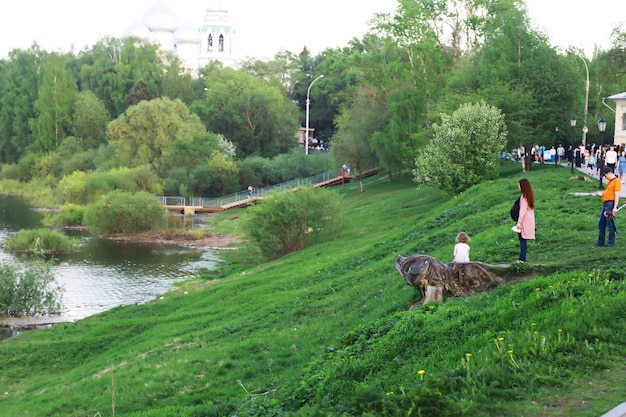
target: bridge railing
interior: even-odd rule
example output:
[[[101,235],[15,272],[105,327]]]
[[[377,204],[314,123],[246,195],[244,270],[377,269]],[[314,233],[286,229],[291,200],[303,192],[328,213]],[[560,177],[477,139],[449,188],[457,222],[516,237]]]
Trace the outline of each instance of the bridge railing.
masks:
[[[247,189],[230,195],[215,198],[209,197],[194,197],[188,198],[172,196],[158,196],[163,205],[170,206],[187,206],[209,208],[221,208],[225,206],[250,199]],[[274,185],[261,188],[255,188],[252,192],[252,198],[264,197],[273,192],[279,190],[281,191],[301,187],[310,186],[324,182],[339,176],[338,171],[329,171],[324,173],[306,178],[300,178]]]

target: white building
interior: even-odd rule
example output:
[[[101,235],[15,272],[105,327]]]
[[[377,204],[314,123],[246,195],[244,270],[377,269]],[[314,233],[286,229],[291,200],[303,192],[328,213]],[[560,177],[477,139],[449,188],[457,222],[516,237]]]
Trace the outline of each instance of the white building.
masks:
[[[237,62],[234,50],[235,31],[231,23],[228,11],[214,1],[209,1],[209,6],[206,10],[203,25],[199,28],[194,28],[188,20],[181,24],[178,18],[175,14],[163,0],[157,0],[141,19],[137,19],[125,32],[121,38],[136,37],[145,41],[156,43],[165,51],[171,52],[179,58],[185,68],[195,75],[199,69],[214,61],[220,61],[224,66],[235,67]]]

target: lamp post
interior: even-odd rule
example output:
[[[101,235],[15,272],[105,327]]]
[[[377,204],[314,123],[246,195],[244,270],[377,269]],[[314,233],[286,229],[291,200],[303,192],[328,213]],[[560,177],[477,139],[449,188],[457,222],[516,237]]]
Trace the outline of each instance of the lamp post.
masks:
[[[582,141],[583,147],[586,147],[586,133],[588,132],[587,123],[588,106],[589,92],[589,72],[587,64],[585,58],[579,55],[583,62],[586,70],[586,78],[585,101],[584,115],[583,124],[583,132]]]
[[[306,104],[306,120],[305,143],[305,154],[308,155],[309,143],[309,116],[310,98],[309,100],[310,92],[311,88],[316,81],[323,77],[323,75],[320,75],[311,82],[309,86],[307,91]]]
[[[598,129],[600,133],[601,139],[601,143],[600,152],[602,152],[604,147],[604,134],[606,127],[606,123],[607,123],[605,119],[601,118],[597,122]],[[603,166],[598,168],[600,168],[599,177],[599,183],[601,189],[602,187],[602,169],[604,166],[604,159],[602,159],[603,163]]]
[[[558,123],[555,127],[555,133],[554,152],[554,160],[555,168],[557,168],[558,156],[557,148],[558,146],[558,135],[559,127]]]
[[[574,170],[573,169],[574,165],[575,147],[574,149],[575,139],[575,135],[576,117],[571,117],[570,122],[572,129],[572,152],[570,156],[571,162],[571,172],[573,175]]]

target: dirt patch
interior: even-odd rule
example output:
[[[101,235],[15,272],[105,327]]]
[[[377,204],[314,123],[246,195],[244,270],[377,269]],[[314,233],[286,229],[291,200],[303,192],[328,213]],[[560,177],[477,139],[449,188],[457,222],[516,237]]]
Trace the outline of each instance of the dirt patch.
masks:
[[[228,234],[205,234],[199,235],[195,233],[162,231],[148,231],[129,235],[111,235],[106,238],[113,240],[150,243],[167,244],[186,246],[209,248],[230,249],[236,249],[236,245],[244,240]]]

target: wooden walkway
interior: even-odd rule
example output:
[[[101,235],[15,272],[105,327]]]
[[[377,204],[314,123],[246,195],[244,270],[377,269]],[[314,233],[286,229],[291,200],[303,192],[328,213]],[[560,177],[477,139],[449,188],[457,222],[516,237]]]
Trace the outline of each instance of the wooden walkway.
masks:
[[[179,204],[186,201],[181,197],[161,197],[163,205],[168,211],[177,212],[186,215],[193,215],[197,213],[208,213],[219,212],[230,209],[246,207],[257,202],[262,200],[263,196],[256,196],[248,197],[247,191],[233,195],[236,201],[228,201],[233,199],[233,196],[220,199],[212,199],[221,202],[217,205],[207,206],[195,203],[204,201],[198,198],[192,199],[192,204],[187,205]],[[316,187],[326,187],[346,184],[356,179],[357,180],[377,174],[379,170],[378,167],[364,172],[354,176],[339,176],[310,185]],[[168,204],[168,200],[175,200],[177,204]],[[222,200],[229,202],[221,203]]]

